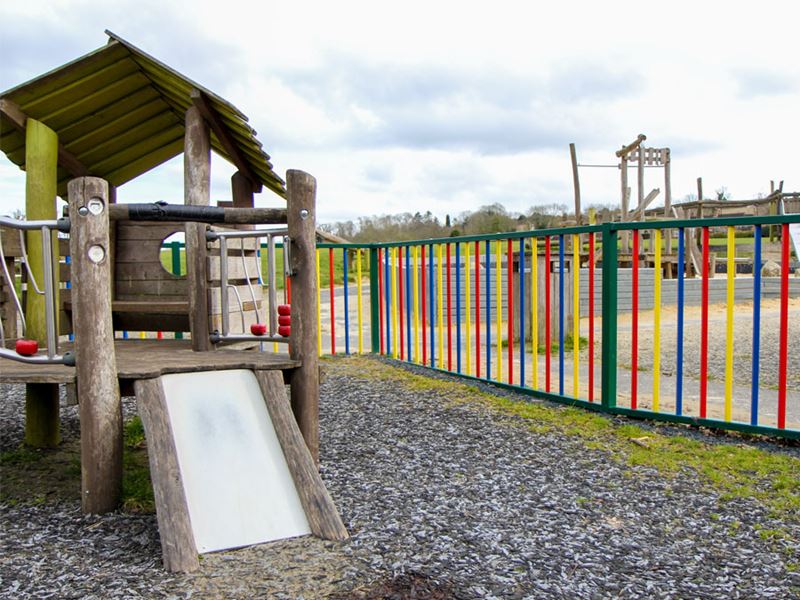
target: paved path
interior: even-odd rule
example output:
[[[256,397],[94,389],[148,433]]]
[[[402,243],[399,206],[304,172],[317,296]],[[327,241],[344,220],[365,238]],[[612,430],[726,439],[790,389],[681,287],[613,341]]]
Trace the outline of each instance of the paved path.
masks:
[[[779,300],[766,300],[761,306],[758,424],[769,426],[777,425]],[[732,414],[735,421],[750,422],[752,392],[751,388],[752,342],[752,303],[739,303],[734,310],[734,333]],[[708,397],[708,417],[723,419],[725,406],[725,336],[727,319],[725,305],[714,305],[709,308]],[[700,383],[700,331],[701,315],[699,307],[687,307],[684,314],[683,414],[699,416]],[[661,313],[661,372],[659,384],[659,411],[674,413],[676,404],[677,309],[665,306]],[[788,371],[787,426],[800,428],[800,318],[800,298],[790,300]],[[654,385],[653,365],[654,329],[653,311],[641,311],[639,315],[638,392],[638,408],[651,409]],[[620,314],[618,318],[618,372],[618,406],[631,407],[631,315]],[[344,289],[334,287],[335,303],[336,353],[345,353]],[[331,353],[330,296],[324,289],[321,299],[321,323],[324,354]],[[350,353],[358,353],[357,298],[354,284],[349,287]],[[368,284],[363,286],[362,313],[362,348],[369,353],[371,346]],[[600,347],[602,320],[595,318],[594,399],[600,399]],[[579,397],[588,398],[588,350],[583,349],[579,358]],[[565,348],[563,391],[569,396],[574,393],[572,351]],[[559,392],[558,352],[551,356],[551,391]],[[526,386],[533,386],[532,365],[533,358],[528,341],[526,347]],[[539,389],[545,389],[545,357],[539,354]],[[519,349],[514,348],[514,383],[519,383],[520,364]],[[456,369],[456,330],[452,334],[452,369]],[[503,347],[503,370],[501,381],[507,382],[507,348]],[[447,369],[446,356],[441,363],[438,354],[438,332],[435,332],[437,366]],[[492,347],[492,372],[496,379],[497,345]],[[588,338],[588,318],[581,319],[581,336]],[[481,359],[482,376],[486,374],[484,349]],[[466,373],[466,353],[462,350],[462,369]],[[492,323],[492,335],[496,345],[495,327]],[[430,339],[430,329],[426,329],[426,340]],[[462,341],[467,339],[462,327]],[[408,349],[404,346],[404,357]]]

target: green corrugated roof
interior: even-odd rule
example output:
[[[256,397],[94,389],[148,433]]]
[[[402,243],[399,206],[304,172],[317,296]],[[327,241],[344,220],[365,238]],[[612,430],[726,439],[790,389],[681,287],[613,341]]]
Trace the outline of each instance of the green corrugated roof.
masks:
[[[280,195],[285,197],[285,183],[275,172],[246,116],[233,105],[107,30],[110,42],[105,46],[28,82],[0,94],[0,100],[12,101],[27,116],[42,122],[58,134],[60,145],[85,166],[90,175],[102,177],[117,187],[183,152],[185,111],[193,104],[192,91],[199,91],[223,125],[254,178]],[[25,135],[7,119],[0,119],[0,149],[17,165],[25,167]],[[58,193],[65,196],[67,183],[74,175],[59,165],[58,174]],[[212,130],[211,145],[217,154],[235,164],[222,142]]]

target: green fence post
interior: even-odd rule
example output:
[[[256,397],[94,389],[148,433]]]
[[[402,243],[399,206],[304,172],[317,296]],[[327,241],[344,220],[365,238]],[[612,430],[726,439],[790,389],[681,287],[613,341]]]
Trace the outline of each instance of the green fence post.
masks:
[[[371,341],[372,353],[378,354],[380,351],[380,336],[379,291],[378,276],[378,252],[377,248],[370,248],[369,253],[370,293],[370,319]]]
[[[181,276],[181,268],[180,253],[181,243],[177,241],[170,242],[171,249],[171,253],[172,273],[177,276]]]
[[[170,242],[171,247],[172,271],[177,277],[181,275],[181,242],[177,241]],[[175,332],[175,339],[183,339],[183,332]]]
[[[613,223],[603,224],[602,237],[602,267],[603,271],[602,288],[602,313],[601,370],[602,384],[601,403],[606,408],[612,408],[616,407],[617,385],[617,274],[618,262],[617,231],[612,229]]]

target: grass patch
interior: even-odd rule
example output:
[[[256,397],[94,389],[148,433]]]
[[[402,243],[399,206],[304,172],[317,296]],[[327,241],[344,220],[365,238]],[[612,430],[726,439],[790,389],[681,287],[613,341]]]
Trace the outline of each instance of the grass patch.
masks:
[[[740,498],[756,499],[777,518],[800,519],[800,459],[781,453],[768,451],[736,443],[709,443],[688,436],[663,434],[631,423],[619,424],[607,416],[575,407],[562,407],[544,403],[520,401],[481,390],[474,385],[421,375],[366,357],[350,357],[346,359],[324,359],[322,363],[337,360],[337,371],[356,378],[386,381],[401,385],[410,390],[434,392],[453,404],[477,404],[503,414],[520,418],[529,429],[538,433],[557,432],[577,437],[590,449],[607,451],[617,460],[631,467],[653,468],[666,477],[675,477],[687,470],[697,473],[703,481],[719,492],[723,501],[734,501]]]
[[[573,336],[570,334],[565,336],[564,345],[564,351],[573,351],[574,347]],[[581,350],[588,348],[588,338],[579,335],[578,342],[578,349]],[[551,354],[559,354],[560,345],[557,338],[551,342],[550,351]],[[546,350],[546,345],[541,343],[538,347],[538,352],[543,354]]]
[[[34,505],[63,501],[80,503],[81,478],[80,441],[76,438],[66,440],[56,448],[40,449],[22,445],[15,449],[0,453],[0,501],[13,505],[21,504]],[[128,512],[154,512],[154,501],[142,423],[138,416],[124,424],[123,473],[121,508]]]
[[[22,465],[37,462],[43,457],[43,452],[26,446],[22,446],[16,449],[0,453],[0,465]]]
[[[123,468],[122,495],[121,501],[122,509],[127,512],[144,513],[151,513],[155,511],[154,497],[149,468],[149,463],[145,443],[144,429],[141,420],[137,415],[124,425]]]

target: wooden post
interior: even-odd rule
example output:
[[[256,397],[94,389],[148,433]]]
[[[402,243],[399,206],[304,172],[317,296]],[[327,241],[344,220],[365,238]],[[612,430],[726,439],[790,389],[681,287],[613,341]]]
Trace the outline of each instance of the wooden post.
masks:
[[[573,180],[575,204],[576,225],[581,226],[581,204],[580,189],[578,168],[575,144],[571,142],[569,145],[573,176]]]
[[[664,213],[666,218],[670,218],[672,209],[671,186],[671,170],[670,149],[665,147],[662,151],[664,171],[665,201],[665,208]],[[665,231],[665,254],[672,254],[672,248],[673,230],[669,229]]]
[[[231,177],[232,195],[233,207],[240,208],[250,208],[254,207],[254,201],[253,184],[251,180],[240,171],[236,171]]]
[[[769,208],[769,214],[772,215],[777,214],[777,210],[778,200],[774,199],[775,200],[770,201]],[[775,237],[776,227],[770,224],[769,231],[769,242],[773,244]],[[775,189],[775,185],[774,180],[770,180],[770,196],[774,195]]]
[[[72,291],[77,385],[80,404],[82,494],[82,508],[85,513],[101,513],[114,510],[119,502],[122,476],[122,414],[115,359],[114,337],[111,314],[109,243],[108,188],[104,180],[92,177],[84,177],[69,181],[68,192],[71,222],[70,249],[72,260]]]
[[[620,158],[621,184],[621,216],[620,221],[627,221],[627,217],[629,209],[628,165],[628,157],[625,155]],[[629,232],[626,230],[622,232],[622,248],[624,253],[628,253],[630,250],[629,237]]]
[[[231,177],[232,199],[232,206],[235,208],[254,208],[254,200],[253,183],[247,176],[240,171],[236,171]],[[255,229],[255,225],[238,225],[237,229],[250,230]]]
[[[44,124],[29,118],[26,123],[25,138],[26,198],[26,215],[28,220],[51,220],[56,218],[56,194],[58,147],[58,138],[56,133]],[[59,403],[58,384],[26,384],[26,409],[25,442],[33,447],[56,447],[60,442]],[[35,293],[30,281],[24,309],[26,318],[26,338],[36,340],[42,348],[46,345],[45,297]],[[28,231],[26,237],[27,253],[31,270],[41,290],[45,287],[43,261],[51,258],[42,256],[42,232]],[[58,307],[58,247],[55,231],[52,235],[53,260],[53,283],[54,301]]]
[[[317,314],[318,294],[316,276],[316,244],[315,233],[316,211],[315,205],[316,181],[310,174],[297,170],[288,170],[287,174],[288,232],[291,239],[290,258],[291,281],[293,294],[291,326],[292,330],[290,349],[290,357],[302,361],[302,365],[292,371],[290,377],[292,410],[315,464],[319,465],[319,367],[317,349]]]
[[[147,440],[150,469],[157,514],[159,535],[162,547],[162,559],[165,569],[174,572],[189,572],[199,568],[199,562],[180,470],[174,438],[168,415],[168,411],[161,378],[138,380],[134,383],[138,411],[144,427]]]
[[[109,230],[109,266],[111,274],[112,274],[110,284],[112,302],[115,297],[115,291],[116,255],[116,223],[110,223]],[[117,203],[117,187],[109,183],[108,186],[108,202],[109,206]]]
[[[703,198],[702,177],[698,177],[697,180],[697,190],[698,202],[702,202]]]
[[[643,204],[645,196],[644,191],[644,148],[640,146],[638,149],[637,178],[637,206],[641,207]]]
[[[187,277],[189,289],[189,316],[193,351],[206,351],[212,348],[209,337],[209,304],[206,266],[207,260],[206,225],[201,223],[186,223],[186,254]],[[185,120],[184,164],[184,197],[186,205],[209,206],[210,202],[210,138],[209,129],[196,106],[192,106],[186,111]]]

